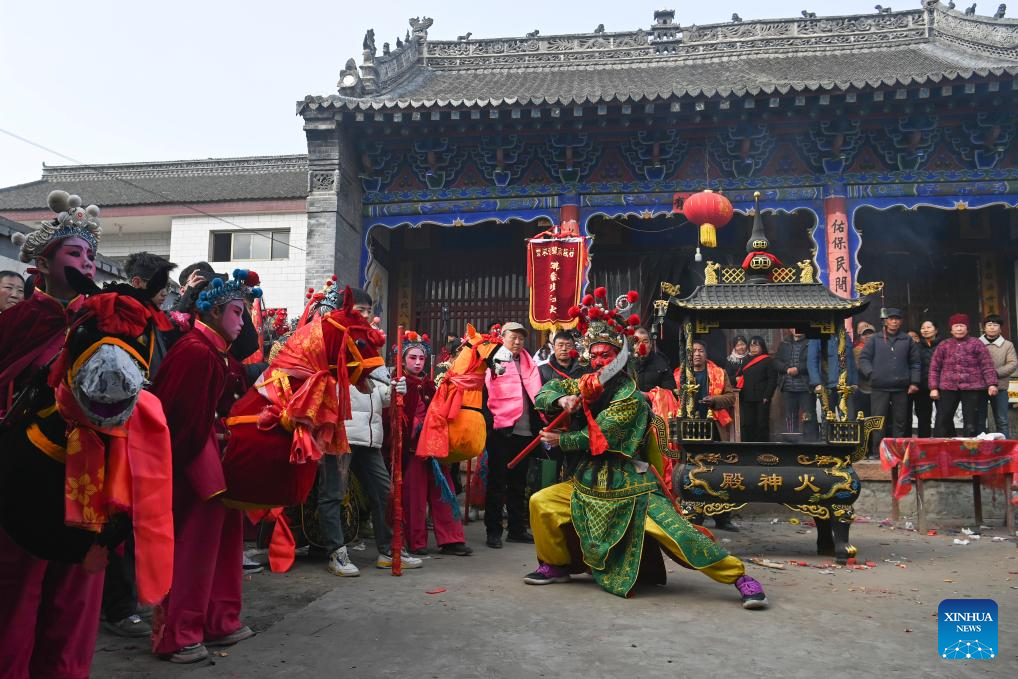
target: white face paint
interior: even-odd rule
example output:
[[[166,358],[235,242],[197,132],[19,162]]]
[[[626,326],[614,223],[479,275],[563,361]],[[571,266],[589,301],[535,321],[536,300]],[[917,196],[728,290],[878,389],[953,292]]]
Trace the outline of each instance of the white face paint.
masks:
[[[513,360],[514,355],[510,350],[503,345],[496,350],[491,359],[494,367],[493,369],[496,375],[501,375],[505,373],[506,369],[506,363]]]
[[[103,344],[83,365],[75,376],[71,387],[75,398],[82,410],[94,425],[105,428],[124,425],[131,415],[139,394],[145,383],[144,375],[137,363],[125,350],[110,344]]]

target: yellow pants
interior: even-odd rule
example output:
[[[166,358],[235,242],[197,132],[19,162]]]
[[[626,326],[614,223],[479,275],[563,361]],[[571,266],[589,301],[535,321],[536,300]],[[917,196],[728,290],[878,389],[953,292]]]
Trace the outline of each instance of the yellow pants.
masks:
[[[539,560],[550,565],[566,566],[573,560],[562,528],[572,522],[571,511],[571,496],[574,488],[572,482],[562,482],[546,488],[532,495],[530,501],[530,522],[537,554]],[[742,560],[729,555],[718,562],[698,570],[716,581],[726,584],[732,584],[746,572]],[[646,535],[652,538],[665,550],[684,564],[689,565],[678,544],[651,518],[647,516],[645,529]]]

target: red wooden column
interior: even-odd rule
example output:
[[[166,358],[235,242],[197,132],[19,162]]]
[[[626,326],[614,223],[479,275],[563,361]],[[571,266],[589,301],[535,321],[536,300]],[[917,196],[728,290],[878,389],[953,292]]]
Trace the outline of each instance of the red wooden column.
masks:
[[[577,203],[571,204],[560,204],[560,223],[563,227],[563,231],[570,232],[569,235],[579,236],[579,207]]]

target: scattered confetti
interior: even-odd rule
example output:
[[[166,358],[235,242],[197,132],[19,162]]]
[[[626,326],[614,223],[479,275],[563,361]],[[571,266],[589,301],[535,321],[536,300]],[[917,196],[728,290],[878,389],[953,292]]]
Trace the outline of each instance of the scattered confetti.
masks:
[[[448,590],[444,587],[439,587],[432,590],[428,590],[424,593],[431,595],[444,593]]]

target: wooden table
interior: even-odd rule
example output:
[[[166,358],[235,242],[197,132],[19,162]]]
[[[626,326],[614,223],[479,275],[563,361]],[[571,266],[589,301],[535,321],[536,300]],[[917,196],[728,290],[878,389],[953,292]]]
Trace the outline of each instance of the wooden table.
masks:
[[[923,481],[929,479],[972,478],[975,519],[977,526],[983,523],[981,492],[982,477],[1002,476],[1005,499],[1005,522],[1009,535],[1015,535],[1015,511],[1011,501],[1012,475],[1018,472],[1018,441],[1012,440],[985,441],[973,439],[952,439],[886,438],[881,442],[880,455],[883,468],[892,472],[892,486],[894,518],[897,518],[899,500],[908,494],[915,484],[917,496],[918,531],[924,534],[927,530]]]

